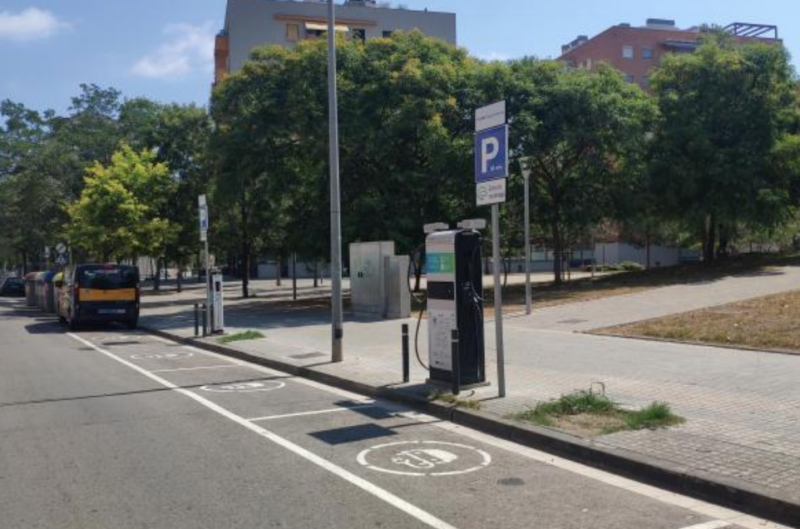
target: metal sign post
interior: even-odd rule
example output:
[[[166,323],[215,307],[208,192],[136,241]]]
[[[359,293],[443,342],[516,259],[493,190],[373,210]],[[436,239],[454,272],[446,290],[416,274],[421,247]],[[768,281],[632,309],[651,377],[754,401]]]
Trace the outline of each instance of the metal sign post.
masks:
[[[204,319],[206,323],[206,327],[213,335],[213,320],[211,314],[211,308],[213,303],[211,285],[210,262],[208,236],[209,219],[208,214],[208,209],[206,195],[200,195],[198,198],[200,230],[200,239],[204,244],[204,261],[206,292],[206,309],[204,312]]]
[[[525,272],[526,276],[525,291],[525,298],[526,314],[530,315],[532,311],[532,304],[531,273],[530,267],[531,259],[530,232],[530,180],[531,170],[528,159],[521,160],[524,183],[524,238]]]
[[[328,0],[328,85],[329,107],[329,138],[330,204],[331,256],[331,294],[332,316],[332,363],[338,363],[343,361],[343,333],[342,266],[341,235],[341,214],[338,111],[335,7],[333,0]]]
[[[476,111],[475,160],[476,195],[477,206],[492,205],[493,266],[494,278],[494,305],[499,396],[506,397],[502,309],[502,295],[500,273],[500,249],[499,204],[506,202],[506,180],[509,174],[508,167],[508,129],[506,118],[506,105],[504,101],[481,108]]]

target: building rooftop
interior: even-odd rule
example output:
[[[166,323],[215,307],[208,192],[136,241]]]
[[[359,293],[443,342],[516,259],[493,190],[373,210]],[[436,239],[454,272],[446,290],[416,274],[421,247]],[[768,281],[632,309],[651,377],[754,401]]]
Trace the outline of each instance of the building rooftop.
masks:
[[[736,37],[744,40],[751,39],[779,39],[778,27],[773,25],[738,22],[734,22],[720,29]],[[676,33],[684,33],[688,35],[697,35],[705,30],[708,26],[694,26],[685,29],[679,28],[674,20],[669,19],[649,18],[643,26],[633,26],[629,23],[621,23],[613,27],[633,30],[650,31],[660,31]],[[585,44],[591,40],[587,35],[580,35],[574,40],[562,46],[562,54],[565,54]],[[674,45],[678,47],[691,42],[696,47],[696,39],[676,39],[671,37],[665,40],[668,45]]]

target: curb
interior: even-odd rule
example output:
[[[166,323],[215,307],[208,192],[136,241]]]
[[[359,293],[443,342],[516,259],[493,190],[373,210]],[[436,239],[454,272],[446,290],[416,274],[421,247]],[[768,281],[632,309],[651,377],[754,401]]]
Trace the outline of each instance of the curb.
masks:
[[[741,482],[716,476],[712,478],[685,472],[679,465],[663,460],[655,460],[627,450],[601,447],[591,441],[543,428],[513,422],[488,413],[432,402],[400,389],[378,387],[276,360],[260,357],[236,349],[183,337],[167,332],[140,325],[139,329],[160,337],[254,364],[259,365],[372,398],[380,398],[404,404],[426,414],[506,440],[632,479],[673,492],[733,509],[758,517],[795,527],[800,519],[800,504],[768,493]]]

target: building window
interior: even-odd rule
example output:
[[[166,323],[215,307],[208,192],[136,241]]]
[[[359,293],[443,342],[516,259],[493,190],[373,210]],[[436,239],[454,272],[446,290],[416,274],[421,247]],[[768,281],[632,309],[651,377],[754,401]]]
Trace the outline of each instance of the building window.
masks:
[[[359,40],[357,41],[365,42],[366,40],[366,30],[361,28],[355,28],[351,30],[351,35],[354,40]]]
[[[635,81],[635,76],[632,74],[626,74],[625,77],[627,82],[630,83],[634,83]]]
[[[653,58],[653,49],[650,47],[644,47],[642,50],[642,58],[648,60]]]
[[[296,41],[300,40],[300,28],[299,24],[290,24],[292,23],[286,25],[286,39],[290,41]]]
[[[391,38],[394,32],[395,31],[389,30],[384,30],[382,33],[383,38]]]
[[[623,46],[622,53],[623,58],[628,59],[633,59],[634,57],[634,50],[633,46]]]

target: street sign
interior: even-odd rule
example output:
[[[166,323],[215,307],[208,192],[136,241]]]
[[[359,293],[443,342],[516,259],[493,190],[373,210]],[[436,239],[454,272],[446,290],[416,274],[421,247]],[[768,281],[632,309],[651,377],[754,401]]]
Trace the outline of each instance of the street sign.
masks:
[[[64,266],[66,265],[68,260],[66,255],[62,253],[57,256],[56,260],[56,264],[60,266]]]
[[[200,195],[198,199],[199,209],[200,235],[200,240],[204,243],[207,239],[207,235],[209,223],[208,214],[208,208],[205,195]]]
[[[56,250],[58,254],[63,254],[66,252],[67,248],[65,244],[63,243],[58,243],[56,246]]]
[[[477,183],[476,189],[477,205],[482,206],[498,204],[506,202],[507,199],[506,186],[507,179],[499,179],[486,182]]]
[[[507,124],[506,117],[506,101],[502,101],[481,108],[476,111],[475,122],[476,132],[477,132]]]
[[[479,132],[475,136],[475,177],[476,183],[486,182],[492,180],[507,178],[509,173],[508,162],[508,127],[504,125],[494,128]]]
[[[500,283],[500,267],[496,265],[501,262],[500,249],[500,241],[499,204],[506,202],[506,180],[509,174],[508,139],[508,130],[505,100],[477,109],[475,117],[476,134],[475,139],[475,170],[477,206],[492,205],[492,233],[494,285],[494,307],[499,396],[502,398],[506,396],[502,306],[502,289]]]

